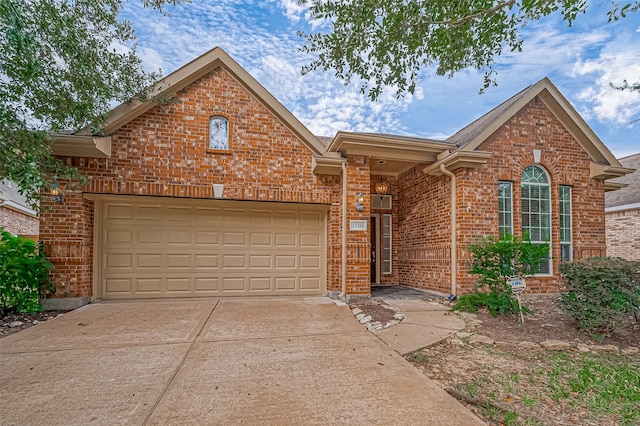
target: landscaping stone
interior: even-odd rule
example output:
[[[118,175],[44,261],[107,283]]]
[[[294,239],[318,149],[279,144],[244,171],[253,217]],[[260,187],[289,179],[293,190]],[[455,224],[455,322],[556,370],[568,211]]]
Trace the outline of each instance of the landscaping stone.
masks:
[[[592,347],[591,345],[591,350],[596,353],[619,353],[619,349],[617,346],[613,345],[593,345]]]
[[[452,345],[453,346],[458,346],[462,347],[464,346],[464,342],[459,338],[455,337],[452,337],[447,340],[448,344]]]
[[[21,321],[14,321],[9,324],[10,329],[11,328],[19,327],[22,326],[24,323]]]
[[[464,312],[460,312],[459,314],[460,318],[461,318],[466,321],[469,321],[477,319],[477,315],[472,313]]]
[[[541,348],[540,344],[536,343],[537,342],[526,341],[522,341],[517,345],[521,348],[526,349],[536,350]]]
[[[580,352],[589,352],[590,350],[589,346],[583,343],[579,343],[575,345],[575,349],[576,349]]]
[[[476,344],[480,344],[492,346],[495,344],[494,339],[491,338],[487,336],[475,334],[476,335],[472,335],[469,339],[469,344],[475,345]]]
[[[557,340],[546,340],[542,342],[539,344],[547,350],[554,351],[561,351],[568,350],[572,347],[571,346],[568,342]]]
[[[372,320],[372,317],[369,315],[365,315],[367,316],[362,316],[359,320],[360,323],[363,324]]]
[[[482,321],[477,319],[474,319],[470,321],[469,320],[468,324],[475,327],[480,326],[482,323]]]
[[[352,314],[355,316],[362,313],[363,312],[362,310],[358,308],[354,308],[352,311]]]
[[[473,333],[462,331],[455,333],[455,335],[460,339],[464,339],[469,337],[473,335]]]
[[[404,319],[404,315],[401,313],[397,313],[392,316],[396,319],[400,320]]]

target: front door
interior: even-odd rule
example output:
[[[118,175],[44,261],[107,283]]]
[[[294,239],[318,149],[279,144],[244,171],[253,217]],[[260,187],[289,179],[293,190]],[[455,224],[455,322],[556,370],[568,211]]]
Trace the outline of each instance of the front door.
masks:
[[[370,216],[370,243],[371,247],[370,262],[370,270],[371,284],[379,284],[378,267],[378,216]]]

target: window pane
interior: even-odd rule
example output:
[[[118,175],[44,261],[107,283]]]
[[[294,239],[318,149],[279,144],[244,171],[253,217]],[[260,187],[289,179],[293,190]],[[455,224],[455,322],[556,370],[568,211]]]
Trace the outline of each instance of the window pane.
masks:
[[[532,242],[549,244],[551,240],[551,222],[550,189],[548,176],[542,167],[533,165],[528,167],[523,171],[521,184],[522,194],[522,229],[523,235],[528,234]],[[540,265],[540,274],[549,274],[551,271],[551,261],[550,257]]]
[[[382,217],[383,230],[382,241],[382,270],[384,274],[391,274],[392,270],[392,234],[391,236],[392,228],[392,214],[384,214]]]

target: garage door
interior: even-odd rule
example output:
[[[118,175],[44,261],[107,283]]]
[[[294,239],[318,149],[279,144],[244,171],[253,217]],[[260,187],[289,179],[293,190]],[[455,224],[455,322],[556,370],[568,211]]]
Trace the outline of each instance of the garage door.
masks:
[[[326,206],[209,200],[184,200],[141,197],[119,197],[96,201],[96,248],[99,294],[104,299],[254,295],[290,295],[321,294],[326,287],[325,270]]]

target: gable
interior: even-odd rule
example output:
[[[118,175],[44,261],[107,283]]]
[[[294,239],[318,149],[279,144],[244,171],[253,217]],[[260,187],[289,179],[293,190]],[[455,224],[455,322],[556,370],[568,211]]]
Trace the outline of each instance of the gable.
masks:
[[[472,151],[478,148],[486,139],[535,98],[539,98],[555,116],[589,156],[590,160],[598,164],[622,167],[618,161],[567,100],[551,82],[547,77],[528,87],[461,130],[446,141],[454,143],[464,151]]]
[[[217,47],[208,52],[167,76],[154,86],[150,93],[150,97],[166,97],[184,89],[215,69],[222,68],[248,91],[288,128],[313,154],[320,155],[324,152],[324,145],[290,112],[221,48]],[[83,154],[92,153],[97,157],[108,157],[110,153],[106,153],[106,149],[100,149],[96,140],[96,136],[91,134],[90,129],[85,128],[72,135],[52,135],[54,140],[53,147],[55,155],[72,155],[73,150],[68,147],[70,141],[76,149],[82,149]],[[158,105],[157,102],[133,100],[119,105],[110,111],[102,129],[102,133],[108,136],[136,118]],[[59,148],[64,151],[59,153]]]

